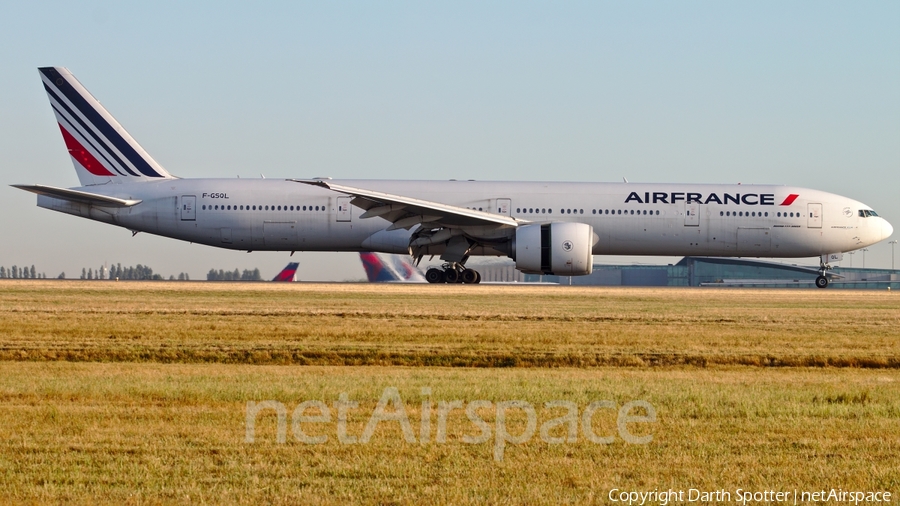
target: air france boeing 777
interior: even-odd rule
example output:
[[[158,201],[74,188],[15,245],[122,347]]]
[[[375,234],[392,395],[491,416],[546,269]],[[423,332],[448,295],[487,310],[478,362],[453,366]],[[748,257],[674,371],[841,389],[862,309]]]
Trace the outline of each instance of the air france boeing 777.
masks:
[[[234,250],[333,251],[409,253],[419,261],[423,256],[439,254],[445,265],[426,271],[427,281],[478,283],[480,274],[464,265],[472,255],[509,256],[522,272],[572,276],[592,273],[592,255],[685,255],[767,257],[821,257],[817,287],[828,286],[829,259],[840,259],[840,254],[874,244],[892,235],[892,226],[866,205],[850,198],[811,189],[770,185],[732,185],[538,182],[288,179],[190,179],[171,176],[124,129],[66,68],[49,66],[38,70],[82,186],[68,189],[42,185],[14,185],[38,195],[38,206],[143,232]]]

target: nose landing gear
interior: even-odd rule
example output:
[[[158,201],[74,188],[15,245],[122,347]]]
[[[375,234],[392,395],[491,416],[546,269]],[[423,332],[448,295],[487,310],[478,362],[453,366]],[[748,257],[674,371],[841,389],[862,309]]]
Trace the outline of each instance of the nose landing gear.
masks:
[[[448,263],[439,268],[431,268],[426,271],[425,278],[430,283],[454,283],[477,284],[481,282],[481,275],[476,270],[465,268],[464,265],[457,263]]]

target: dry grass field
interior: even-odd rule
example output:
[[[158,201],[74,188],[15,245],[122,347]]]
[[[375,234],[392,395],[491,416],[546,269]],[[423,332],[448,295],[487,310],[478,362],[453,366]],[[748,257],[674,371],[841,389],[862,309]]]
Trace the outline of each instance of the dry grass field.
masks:
[[[543,503],[607,503],[610,489],[642,491],[697,488],[703,490],[865,490],[900,492],[900,293],[823,290],[588,289],[563,287],[61,282],[0,282],[0,502],[135,503]],[[396,388],[414,435],[408,442],[398,421],[381,422],[367,443],[342,444],[336,404],[342,394],[359,405],[347,411],[346,433],[359,439],[386,388]],[[499,403],[515,400],[534,406],[538,427],[523,443],[505,443],[502,460],[496,460]],[[291,415],[302,401],[321,400],[330,407],[330,421],[302,424],[303,434],[328,437],[322,445],[300,442],[291,425]],[[633,435],[653,437],[648,444],[631,444],[621,436],[616,410],[639,399],[655,408],[656,422],[624,424]],[[551,445],[540,432],[543,424],[566,414],[565,408],[544,406],[555,399],[569,402],[577,411],[574,440]],[[447,411],[445,440],[437,441],[438,405],[456,400],[464,407],[478,400],[491,402],[477,411],[490,437],[476,445],[465,442],[480,432],[461,406]],[[278,442],[275,410],[263,410],[256,419],[254,443],[246,440],[248,403],[271,400],[286,407],[286,442]],[[611,401],[612,409],[598,409],[587,425],[592,432],[613,438],[611,444],[590,442],[581,416],[593,401]],[[529,431],[523,409],[510,409],[505,423],[511,437]],[[565,437],[567,424],[549,429],[548,437]],[[428,441],[421,441],[422,417],[427,418]]]
[[[522,366],[547,367],[722,365],[900,368],[900,295],[887,292],[828,290],[647,289],[518,286],[479,286],[352,284],[89,282],[20,281],[0,283],[0,360],[56,361],[231,363],[323,365],[477,366],[499,367]]]

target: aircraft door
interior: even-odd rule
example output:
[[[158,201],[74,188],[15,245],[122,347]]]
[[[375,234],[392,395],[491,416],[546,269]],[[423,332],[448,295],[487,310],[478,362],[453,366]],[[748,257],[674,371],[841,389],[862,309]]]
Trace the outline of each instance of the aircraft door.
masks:
[[[808,203],[808,228],[822,228],[822,204],[818,203]]]
[[[685,203],[684,210],[685,226],[699,226],[700,212],[700,204],[696,202],[689,203]]]
[[[336,222],[351,222],[351,210],[352,206],[350,202],[353,197],[337,197],[337,205]]]
[[[497,207],[496,210],[497,213],[506,216],[511,216],[511,200],[507,198],[503,199],[497,199],[496,202]]]
[[[181,198],[181,221],[194,221],[196,218],[196,196],[192,195],[183,195]]]

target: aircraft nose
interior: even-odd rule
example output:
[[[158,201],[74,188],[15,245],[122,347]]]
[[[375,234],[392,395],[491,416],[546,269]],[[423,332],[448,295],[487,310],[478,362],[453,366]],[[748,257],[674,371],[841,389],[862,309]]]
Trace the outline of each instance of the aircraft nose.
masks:
[[[891,224],[884,219],[882,219],[882,240],[886,239],[892,235],[893,233],[893,228]]]

